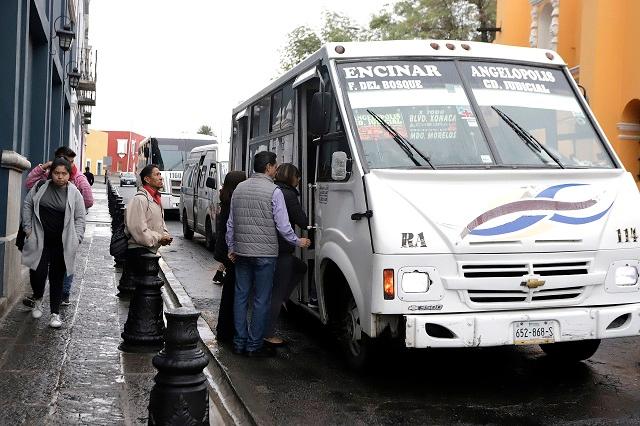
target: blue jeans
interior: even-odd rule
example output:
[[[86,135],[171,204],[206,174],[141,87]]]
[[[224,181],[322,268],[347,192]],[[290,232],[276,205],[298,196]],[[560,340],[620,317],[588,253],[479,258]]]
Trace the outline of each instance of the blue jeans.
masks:
[[[72,274],[70,275],[65,275],[63,283],[62,300],[68,300],[70,296],[71,286],[73,282],[74,275]]]
[[[234,304],[234,323],[235,331],[233,343],[236,350],[256,351],[262,347],[265,330],[269,322],[271,294],[277,257],[244,257],[238,256],[235,263],[236,278]],[[249,297],[252,288],[254,289],[253,308],[250,325],[247,318]]]

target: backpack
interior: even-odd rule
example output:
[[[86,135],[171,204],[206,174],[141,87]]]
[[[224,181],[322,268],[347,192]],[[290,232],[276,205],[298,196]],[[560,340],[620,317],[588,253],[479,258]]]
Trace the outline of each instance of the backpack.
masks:
[[[24,244],[26,238],[26,234],[23,229],[23,225],[22,220],[21,220],[17,234],[15,244],[20,252],[21,251],[23,250]],[[36,188],[35,193],[37,193],[40,189],[46,182],[46,180],[41,180],[36,184]]]

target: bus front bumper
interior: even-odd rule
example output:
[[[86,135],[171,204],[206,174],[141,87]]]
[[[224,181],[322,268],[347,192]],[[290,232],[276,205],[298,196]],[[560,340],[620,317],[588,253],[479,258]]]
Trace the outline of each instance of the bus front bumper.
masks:
[[[640,303],[623,305],[581,308],[544,309],[524,312],[495,312],[446,314],[405,315],[406,323],[406,333],[405,346],[413,348],[446,347],[480,347],[522,344],[533,344],[632,336],[640,335]]]

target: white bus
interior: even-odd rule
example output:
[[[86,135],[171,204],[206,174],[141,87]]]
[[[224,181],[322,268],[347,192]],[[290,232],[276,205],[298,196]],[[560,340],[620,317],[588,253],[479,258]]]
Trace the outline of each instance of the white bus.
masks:
[[[308,233],[315,245],[301,252],[310,269],[294,300],[304,306],[317,293],[318,309],[310,308],[322,322],[336,327],[350,364],[361,367],[370,355],[372,343],[388,338],[401,340],[408,348],[447,347],[473,347],[539,344],[548,356],[569,361],[590,358],[603,338],[639,335],[640,319],[638,216],[640,201],[634,178],[624,169],[557,52],[472,42],[415,40],[354,43],[330,43],[233,110],[232,169],[252,170],[252,156],[262,150],[276,151],[279,162],[291,162],[300,167],[303,176],[302,201],[310,217]]]
[[[191,150],[196,147],[207,144],[215,143],[215,137],[204,135],[182,135],[173,137],[148,137],[141,141],[138,148],[137,177],[139,186],[139,173],[142,168],[149,164],[157,164],[161,171],[165,187],[161,190],[162,206],[165,211],[173,211],[178,212],[180,196],[182,177],[185,167],[187,158]]]

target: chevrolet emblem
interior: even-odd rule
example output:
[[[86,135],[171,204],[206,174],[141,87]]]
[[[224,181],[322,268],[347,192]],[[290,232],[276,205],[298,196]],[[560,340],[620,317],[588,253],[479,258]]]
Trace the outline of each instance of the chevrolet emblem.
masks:
[[[525,286],[530,289],[534,289],[540,287],[544,285],[546,281],[535,278],[531,278],[521,284]]]

